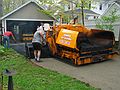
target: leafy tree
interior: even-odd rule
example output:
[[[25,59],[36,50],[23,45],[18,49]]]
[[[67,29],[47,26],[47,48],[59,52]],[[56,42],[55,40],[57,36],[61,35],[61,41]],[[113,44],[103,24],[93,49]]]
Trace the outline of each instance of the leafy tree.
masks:
[[[11,11],[15,9],[19,6],[23,4],[27,1],[29,0],[3,0],[3,14],[9,13]]]
[[[68,7],[71,2],[72,4],[76,5],[76,6],[75,10],[77,8],[81,8],[82,10],[82,14],[81,12],[83,24],[84,26],[84,14],[83,9],[85,8],[89,8],[90,10],[90,5],[91,1],[94,1],[92,0],[59,0],[61,1],[53,0],[38,0],[40,1],[40,5],[46,6],[47,8],[48,9],[44,12],[47,12],[47,14],[53,15],[57,12],[58,13],[56,17],[58,18],[59,17],[62,15],[63,20],[67,22],[69,22],[69,17],[72,17],[73,20],[73,14],[78,14],[78,12],[73,12],[73,10],[71,11],[72,13],[72,15],[64,13],[65,11],[64,10],[64,6],[68,5]]]
[[[109,16],[103,16],[99,19],[96,20],[96,27],[103,30],[109,30],[113,31],[114,30],[113,25],[115,21],[116,23],[117,19],[118,21],[119,15],[116,14],[117,10],[118,9],[114,9],[113,12],[112,10]]]
[[[111,12],[109,16],[103,16],[99,19],[98,19],[96,23],[96,27],[102,30],[109,30],[114,31],[113,25],[114,26],[113,24],[120,18],[120,16],[115,13],[117,13],[117,9],[115,9],[112,11]],[[119,31],[119,40],[118,49],[120,53],[120,29]]]
[[[39,0],[39,4],[45,8],[46,10],[46,12],[51,13],[52,16],[57,10],[59,10],[64,9],[59,5],[58,1],[54,0]]]
[[[54,16],[55,16],[57,20],[59,19],[62,14],[62,18],[63,17],[65,16],[64,12],[64,8],[63,5],[60,5],[62,4],[58,2],[60,1],[54,0],[39,0],[39,4],[45,8],[47,10],[40,10],[38,11],[43,12],[49,15]],[[67,2],[65,1],[63,2],[62,3],[63,4],[65,4]]]
[[[75,10],[76,9],[80,8],[81,9],[81,13],[80,13],[82,17],[82,23],[84,26],[84,10],[85,8],[90,9],[91,7],[91,2],[94,0],[65,0],[66,1],[76,5],[76,6]],[[78,15],[76,16],[79,16],[79,13],[77,12],[73,12],[73,8],[71,12],[72,12],[72,18],[74,18],[73,15],[73,13]],[[64,0],[60,0],[63,1],[64,1]]]

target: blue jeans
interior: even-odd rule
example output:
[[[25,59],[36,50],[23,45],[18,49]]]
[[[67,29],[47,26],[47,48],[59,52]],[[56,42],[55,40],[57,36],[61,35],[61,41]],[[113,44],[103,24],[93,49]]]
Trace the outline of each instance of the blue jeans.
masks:
[[[3,44],[5,48],[10,48],[10,40],[8,36],[3,36]]]

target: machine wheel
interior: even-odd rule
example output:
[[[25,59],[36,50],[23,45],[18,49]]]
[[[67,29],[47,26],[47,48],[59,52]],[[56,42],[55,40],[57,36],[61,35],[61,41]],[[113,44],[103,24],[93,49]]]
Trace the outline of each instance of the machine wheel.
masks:
[[[73,65],[76,66],[78,66],[78,60],[76,59],[71,60],[73,61]]]

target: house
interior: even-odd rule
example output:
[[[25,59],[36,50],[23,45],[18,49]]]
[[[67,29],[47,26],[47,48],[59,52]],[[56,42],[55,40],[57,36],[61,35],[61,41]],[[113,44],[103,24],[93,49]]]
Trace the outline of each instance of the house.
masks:
[[[2,23],[2,27],[4,27],[4,31],[12,31],[15,36],[15,37],[17,41],[17,42],[21,42],[30,41],[32,40],[33,34],[36,30],[38,25],[39,27],[41,23],[50,23],[48,24],[53,25],[55,18],[51,16],[39,11],[40,10],[45,10],[34,1],[28,1],[28,2],[19,7],[11,12],[2,17],[1,16]]]
[[[114,1],[119,1],[119,0],[99,0],[99,1],[98,0],[94,0],[94,1],[88,3],[88,8],[84,8],[84,9],[87,9],[92,11],[95,12],[96,14],[99,14],[97,15],[98,18],[98,15],[100,16],[101,15],[106,11],[106,9],[108,9]],[[77,6],[77,2],[80,2],[77,0],[77,2],[73,2],[72,0],[68,0],[68,1],[66,1],[67,3],[63,2],[63,1],[60,1],[61,6],[63,6],[65,11],[72,11],[72,10],[75,10]],[[94,17],[94,15],[92,15],[92,18],[91,15],[90,15],[89,19],[91,20],[91,19],[95,19],[95,18],[93,18]],[[89,9],[88,8],[89,8]],[[88,16],[87,17],[88,17]],[[96,17],[96,16],[95,16]]]
[[[93,1],[88,3],[88,8],[84,8],[87,9],[92,10],[94,12],[100,14],[98,15],[102,15],[105,10],[110,6],[110,0],[108,1],[104,0],[100,0],[100,1],[95,0]],[[73,10],[76,8],[77,4],[78,3],[71,1],[73,0],[69,0],[69,1],[70,2],[65,5],[63,4],[66,12],[67,11],[74,9]],[[79,1],[78,0],[78,2],[79,2]],[[61,4],[62,4],[62,3],[61,2]]]
[[[91,7],[94,7],[92,8],[91,9],[91,10],[101,15],[104,13],[107,8],[109,8],[110,4],[111,6],[112,1],[110,0],[102,0],[98,1],[94,1],[91,5]]]
[[[88,9],[85,9],[83,10],[84,14],[84,20],[87,21],[89,20],[98,18],[100,14],[96,13],[93,11]],[[65,13],[72,16],[72,13],[74,17],[78,16],[80,21],[78,21],[82,23],[81,20],[82,15],[81,17],[81,15],[82,11],[79,7],[79,9],[76,9],[72,11],[73,10],[65,11]]]
[[[114,1],[109,7],[109,9],[108,7],[102,15],[102,16],[106,16],[109,15],[115,8],[117,10],[116,14],[120,15],[120,9],[119,11],[120,7],[120,1]]]
[[[117,10],[116,14],[120,16],[120,1],[117,0],[117,1],[112,2],[110,5],[103,13],[100,17],[103,16],[109,16],[109,15],[115,8]],[[115,40],[118,41],[119,34],[120,26],[120,19],[118,19],[113,25],[114,31],[113,31],[115,36]],[[85,26],[89,28],[96,28],[96,21],[94,20],[90,20],[86,22],[85,21]]]
[[[58,3],[63,7],[64,7],[64,11],[66,12],[64,12],[66,15],[68,20],[66,21],[70,21],[70,20],[75,18],[78,17],[78,23],[82,23],[82,11],[80,6],[77,6],[77,2],[75,2],[71,0],[66,1],[66,0],[65,1],[63,0]],[[84,11],[84,18],[85,20],[83,21],[88,21],[89,20],[98,18],[98,17],[101,15],[95,12],[90,9],[90,5],[88,2],[89,10],[88,8],[84,8],[83,13]]]
[[[117,12],[115,13],[120,17],[120,1],[114,1],[108,9],[106,9],[106,11],[101,15],[104,16],[109,16],[112,11],[116,9]],[[112,25],[114,25],[114,32],[116,41],[118,41],[120,28],[120,18]]]

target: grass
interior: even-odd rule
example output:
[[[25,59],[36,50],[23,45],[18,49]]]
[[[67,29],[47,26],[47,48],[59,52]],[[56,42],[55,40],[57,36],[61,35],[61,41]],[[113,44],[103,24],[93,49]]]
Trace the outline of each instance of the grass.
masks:
[[[80,81],[67,76],[44,68],[33,65],[30,61],[23,56],[15,52],[14,50],[10,49],[6,49],[1,46],[0,47],[0,72],[3,72],[5,69],[14,70],[17,72],[16,75],[13,76],[14,86],[14,90],[96,90],[96,89]],[[8,80],[7,76],[4,75],[4,90],[7,90],[7,80]]]

